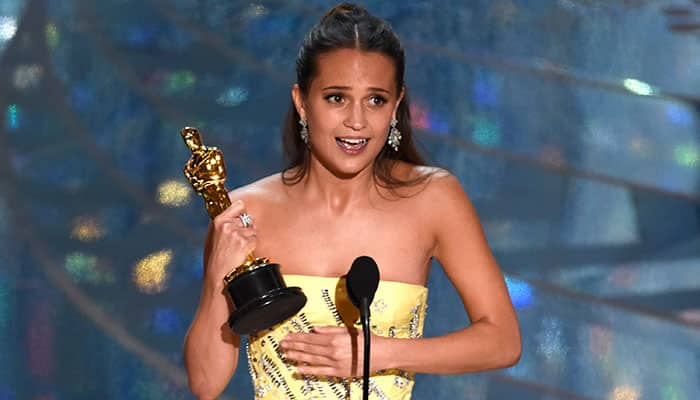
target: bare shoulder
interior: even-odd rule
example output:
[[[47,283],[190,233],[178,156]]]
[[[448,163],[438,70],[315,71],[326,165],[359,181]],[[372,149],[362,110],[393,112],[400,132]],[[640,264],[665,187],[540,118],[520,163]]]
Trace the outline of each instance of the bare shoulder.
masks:
[[[420,207],[426,212],[433,216],[432,221],[439,223],[444,223],[444,219],[449,219],[457,217],[473,217],[474,213],[473,205],[458,178],[445,169],[433,167],[420,167],[420,171],[416,171],[417,176],[426,176],[424,186],[417,196],[418,207]]]
[[[229,198],[233,201],[242,200],[249,210],[255,211],[277,202],[286,195],[286,189],[282,179],[281,173],[277,173],[262,178],[258,180],[229,192]]]
[[[416,184],[408,187],[406,193],[410,198],[414,195],[420,201],[434,202],[439,199],[444,200],[451,197],[463,197],[466,195],[458,179],[448,171],[440,167],[414,165],[402,162],[397,165],[395,171],[395,176],[401,180],[409,182],[416,182]]]
[[[444,169],[435,167],[431,167],[429,171],[423,172],[428,175],[428,178],[426,188],[426,190],[431,197],[437,196],[439,198],[443,199],[451,197],[464,197],[466,194],[458,178],[448,171]]]
[[[392,176],[400,180],[409,181],[423,178],[427,178],[435,175],[439,175],[448,172],[443,169],[437,167],[424,165],[417,165],[402,161],[397,161],[392,166]]]

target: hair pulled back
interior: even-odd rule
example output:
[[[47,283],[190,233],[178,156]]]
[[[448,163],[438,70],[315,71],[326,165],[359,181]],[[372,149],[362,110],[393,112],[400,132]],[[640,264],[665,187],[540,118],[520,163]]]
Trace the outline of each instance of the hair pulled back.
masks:
[[[307,94],[313,79],[317,76],[319,56],[330,51],[341,49],[355,49],[363,51],[380,53],[391,59],[395,67],[396,87],[398,94],[404,86],[404,77],[405,61],[404,51],[398,38],[388,23],[370,14],[365,8],[349,3],[341,3],[328,11],[306,36],[298,53],[296,64],[297,83],[303,96]],[[375,181],[380,185],[391,189],[418,183],[425,180],[421,178],[405,181],[391,175],[393,164],[398,160],[417,165],[425,165],[425,161],[415,148],[411,127],[408,95],[406,91],[397,111],[398,128],[402,136],[398,152],[385,145],[374,162],[373,168]],[[300,117],[292,101],[283,126],[283,149],[289,164],[282,175],[284,184],[295,184],[302,180],[308,171],[310,154],[306,144],[301,139],[299,122]]]

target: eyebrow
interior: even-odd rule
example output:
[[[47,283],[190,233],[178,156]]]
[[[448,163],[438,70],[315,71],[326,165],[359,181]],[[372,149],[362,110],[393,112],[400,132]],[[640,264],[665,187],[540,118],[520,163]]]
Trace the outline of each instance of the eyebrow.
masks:
[[[350,90],[351,88],[352,87],[344,86],[330,86],[322,88],[323,91],[330,90]],[[389,94],[391,93],[387,90],[382,88],[376,87],[371,87],[367,90],[374,92],[381,92]]]

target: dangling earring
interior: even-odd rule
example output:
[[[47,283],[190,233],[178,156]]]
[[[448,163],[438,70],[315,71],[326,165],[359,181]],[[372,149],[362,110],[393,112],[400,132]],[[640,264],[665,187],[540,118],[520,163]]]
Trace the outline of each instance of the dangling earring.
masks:
[[[301,127],[300,134],[301,139],[307,146],[308,147],[310,142],[310,138],[308,130],[308,125],[305,119],[300,119],[298,123],[299,123]]]
[[[390,125],[390,129],[387,142],[390,147],[392,147],[395,152],[399,152],[398,151],[400,145],[400,142],[402,138],[401,133],[397,128],[398,123],[397,119],[393,118]]]

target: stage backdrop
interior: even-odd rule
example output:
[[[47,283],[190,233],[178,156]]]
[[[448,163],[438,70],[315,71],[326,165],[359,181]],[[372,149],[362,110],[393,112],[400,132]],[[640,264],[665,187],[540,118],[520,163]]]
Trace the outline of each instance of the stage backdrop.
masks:
[[[364,5],[391,23],[403,40],[408,58],[406,75],[416,136],[433,164],[449,169],[459,178],[478,209],[486,234],[503,270],[523,329],[522,361],[511,369],[461,376],[417,376],[416,399],[529,399],[692,400],[700,398],[700,122],[700,6],[697,1],[595,0],[444,0],[440,1],[368,1]],[[220,146],[227,158],[230,188],[244,184],[282,169],[279,132],[294,79],[294,61],[302,36],[332,3],[327,1],[121,0],[0,0],[0,399],[190,399],[181,359],[182,341],[198,300],[202,273],[201,250],[208,217],[181,173],[188,154],[178,131],[187,124],[200,127],[210,145]],[[431,272],[426,336],[440,335],[468,324],[461,302],[437,264]],[[243,363],[222,398],[251,399],[253,391]]]

